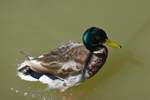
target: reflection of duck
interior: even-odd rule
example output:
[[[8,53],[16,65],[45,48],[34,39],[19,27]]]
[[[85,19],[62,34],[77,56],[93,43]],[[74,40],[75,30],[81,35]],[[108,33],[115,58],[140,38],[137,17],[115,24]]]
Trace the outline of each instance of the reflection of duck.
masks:
[[[84,32],[83,37],[83,44],[71,42],[67,43],[64,45],[46,54],[44,54],[36,58],[31,57],[27,55],[27,59],[22,63],[18,69],[18,76],[25,80],[32,81],[40,81],[44,83],[48,84],[51,89],[57,89],[64,90],[80,83],[81,79],[84,80],[88,79],[97,73],[99,69],[103,66],[106,60],[108,52],[106,46],[104,46],[104,44],[116,48],[120,48],[121,46],[114,42],[108,39],[107,35],[106,34],[102,29],[95,27],[91,27]]]

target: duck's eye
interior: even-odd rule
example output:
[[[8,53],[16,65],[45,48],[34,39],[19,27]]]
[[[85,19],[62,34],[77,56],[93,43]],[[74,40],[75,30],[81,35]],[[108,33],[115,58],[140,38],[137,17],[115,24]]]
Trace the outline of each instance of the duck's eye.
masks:
[[[96,41],[100,41],[101,39],[101,37],[97,36],[95,36],[94,39]]]
[[[92,42],[94,43],[98,43],[104,40],[99,36],[95,35],[94,37],[93,35]]]

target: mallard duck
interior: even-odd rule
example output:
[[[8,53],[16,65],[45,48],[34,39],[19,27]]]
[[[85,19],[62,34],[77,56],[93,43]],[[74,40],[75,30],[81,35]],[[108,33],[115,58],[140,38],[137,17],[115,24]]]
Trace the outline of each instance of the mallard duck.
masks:
[[[67,43],[57,48],[52,50],[48,53],[46,53],[38,57],[34,57],[27,55],[25,61],[19,65],[17,72],[19,77],[24,80],[31,81],[39,81],[48,85],[50,89],[58,89],[62,91],[63,91],[73,86],[78,85],[82,82],[94,76],[105,63],[108,55],[108,51],[106,46],[104,45],[107,45],[114,48],[121,48],[121,46],[115,42],[109,39],[106,34],[105,31],[97,27],[89,27],[83,34],[82,41],[83,39],[83,45],[82,43],[72,42]]]

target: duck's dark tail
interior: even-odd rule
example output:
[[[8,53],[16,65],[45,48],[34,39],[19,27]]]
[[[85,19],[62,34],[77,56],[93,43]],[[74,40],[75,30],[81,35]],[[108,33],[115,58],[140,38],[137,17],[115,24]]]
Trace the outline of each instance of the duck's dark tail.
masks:
[[[18,72],[19,72],[26,76],[28,75],[36,79],[39,79],[43,74],[44,76],[44,74],[33,71],[30,67],[30,66],[27,65],[23,67],[19,69],[18,68]]]

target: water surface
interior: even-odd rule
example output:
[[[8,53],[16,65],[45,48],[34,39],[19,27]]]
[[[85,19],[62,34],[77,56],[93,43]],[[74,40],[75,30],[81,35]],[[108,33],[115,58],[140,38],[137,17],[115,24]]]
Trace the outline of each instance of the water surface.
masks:
[[[150,65],[149,61],[150,49],[149,42],[150,44],[150,15],[149,11],[150,7],[149,5],[150,1],[146,0],[88,0],[84,1],[78,0],[73,1],[69,0],[62,1],[54,0],[0,0],[0,69],[1,70],[0,75],[0,87],[1,89],[0,98],[6,100],[59,100],[63,99],[70,100],[143,100],[150,100],[150,85]],[[37,56],[44,52],[48,52],[49,50],[58,46],[61,42],[65,42],[71,40],[81,42],[81,37],[84,30],[91,26],[96,26],[101,27],[106,30],[109,36],[123,45],[123,49],[113,49],[109,48],[109,57],[106,63],[99,73],[93,78],[79,86],[71,88],[64,93],[60,93],[55,91],[48,91],[46,85],[38,83],[28,82],[20,80],[16,75],[16,69],[18,64],[23,61],[23,57],[19,52],[20,50],[24,50],[28,52],[34,56]]]

